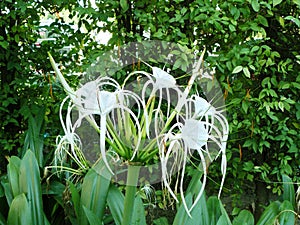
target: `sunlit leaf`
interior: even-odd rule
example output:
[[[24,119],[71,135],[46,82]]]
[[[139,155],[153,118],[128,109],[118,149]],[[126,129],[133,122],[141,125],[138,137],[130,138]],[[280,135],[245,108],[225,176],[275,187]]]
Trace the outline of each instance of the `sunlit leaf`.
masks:
[[[260,10],[260,4],[258,0],[251,0],[251,5],[254,11],[257,12]]]
[[[273,0],[273,6],[274,8],[277,4],[278,5],[283,1],[281,0]]]
[[[236,67],[235,67],[232,73],[234,73],[232,74],[238,73],[243,70],[243,67],[242,66],[238,66]]]

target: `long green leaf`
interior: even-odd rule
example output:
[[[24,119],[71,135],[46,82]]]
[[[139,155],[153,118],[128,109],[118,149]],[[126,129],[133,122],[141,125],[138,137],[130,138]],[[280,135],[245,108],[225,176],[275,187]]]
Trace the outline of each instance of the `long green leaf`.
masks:
[[[179,225],[184,224],[189,220],[189,216],[186,211],[182,203],[178,209],[173,222],[173,225]],[[192,205],[192,194],[190,193],[187,195],[186,195],[185,199],[186,203],[188,206]]]
[[[78,191],[75,186],[72,182],[69,182],[69,184],[71,195],[72,200],[74,209],[75,210],[75,214],[78,216],[80,216],[80,196]]]
[[[45,107],[40,107],[39,111],[35,117],[30,113],[29,115],[28,122],[28,129],[26,134],[24,143],[23,148],[24,155],[27,151],[29,149],[34,153],[38,162],[38,164],[41,168],[43,165],[43,147],[44,143],[41,135],[42,135],[43,124],[44,120],[45,111]]]
[[[295,223],[295,214],[293,212],[294,209],[292,203],[289,201],[285,200],[280,206],[279,208],[280,212],[279,219],[279,224],[286,225],[294,225]]]
[[[207,207],[209,218],[209,223],[210,225],[214,225],[217,224],[218,219],[220,218],[221,214],[219,199],[215,196],[212,196],[208,198],[207,203]]]
[[[236,218],[234,218],[233,223],[233,225],[254,225],[254,219],[253,215],[250,211],[246,210],[242,210]]]
[[[223,219],[224,218],[225,218],[224,223],[224,225],[232,225],[232,224],[228,215],[221,201],[219,201],[220,205],[219,203],[221,211]]]
[[[13,201],[14,196],[13,196],[11,188],[10,183],[3,181],[1,181],[1,183],[3,187],[5,195],[7,201],[9,206],[10,206],[12,201]]]
[[[106,204],[106,200],[110,184],[110,175],[105,166],[103,162],[98,162],[93,168],[89,170],[85,177],[82,185],[81,196],[81,204],[84,206],[96,215],[97,215],[99,220],[102,221]],[[87,224],[87,218],[83,216],[80,216],[80,224],[82,225]]]
[[[113,185],[111,185],[111,186],[108,193],[107,200],[108,205],[110,210],[112,214],[116,225],[121,225],[122,223],[123,214],[124,208],[124,196],[118,188]]]
[[[16,196],[12,202],[8,215],[7,225],[27,225],[32,224],[31,217],[32,219],[32,216],[30,210],[30,206],[28,202],[24,193],[20,194],[21,195]]]
[[[146,221],[145,214],[144,206],[141,198],[140,195],[137,195],[135,199],[134,207],[134,211],[132,216],[132,220],[131,224],[134,225],[146,225]]]
[[[189,216],[185,210],[185,208],[181,205],[175,217],[173,224],[176,225],[184,224],[191,225],[205,225],[209,224],[209,216],[206,203],[205,194],[203,194],[200,199],[191,212],[191,217]],[[192,203],[192,198],[191,193],[189,193],[186,198],[186,202],[188,207],[191,207]]]
[[[96,215],[90,210],[84,206],[83,205],[83,209],[90,225],[97,225],[101,224],[101,222],[98,217],[97,215]]]
[[[276,217],[279,213],[279,208],[281,203],[278,201],[274,201],[276,202],[273,202],[266,208],[256,225],[263,225],[270,224],[274,224]]]
[[[228,225],[228,223],[226,215],[222,214],[218,220],[216,225]]]
[[[291,178],[286,175],[283,174],[282,176],[283,184],[283,200],[291,201],[290,202],[295,210],[296,209],[295,192],[294,185]]]
[[[27,194],[27,197],[32,217],[32,225],[38,225],[49,224],[45,217],[43,210],[42,199],[42,193],[40,181],[40,173],[37,160],[35,156],[32,151],[28,150],[25,155],[20,164],[20,175],[19,180],[20,188],[20,192]]]
[[[203,194],[193,210],[192,209],[191,215],[193,219],[193,221],[199,221],[201,225],[203,224],[204,225],[209,224],[209,215],[207,207],[205,194],[203,192]],[[194,223],[190,223],[191,225]]]
[[[187,187],[186,193],[192,193],[194,195],[198,193],[201,188],[202,184],[201,185],[200,178],[201,178],[203,174],[201,172],[197,171],[195,171],[189,184],[188,189]]]
[[[187,214],[186,209],[185,209],[183,204],[180,206],[174,220],[173,225],[187,224],[192,225],[208,225],[209,223],[209,215],[206,202],[205,194],[203,192],[203,194],[200,199],[191,212],[191,217]],[[185,198],[188,209],[192,206],[193,202],[193,196],[196,196],[200,190],[202,185],[200,181],[201,175],[201,173],[195,173],[192,178],[189,185],[187,190],[187,194]]]
[[[8,171],[8,178],[12,193],[13,197],[15,197],[20,194],[19,183],[19,177],[20,165],[21,161],[18,157],[14,156],[13,156],[9,159],[9,163],[7,167]]]

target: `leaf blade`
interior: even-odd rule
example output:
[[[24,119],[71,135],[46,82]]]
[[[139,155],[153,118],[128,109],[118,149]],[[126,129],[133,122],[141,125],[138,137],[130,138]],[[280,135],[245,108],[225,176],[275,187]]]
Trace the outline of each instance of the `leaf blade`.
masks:
[[[234,74],[241,72],[243,69],[243,67],[241,66],[236,66],[232,72]]]
[[[30,212],[30,206],[28,202],[24,193],[21,194],[16,196],[13,200],[11,204],[11,206],[9,210],[7,224],[10,225],[25,225],[32,224],[31,217],[32,219],[32,216]]]
[[[258,0],[252,0],[251,3],[251,5],[254,11],[257,12],[260,10],[260,2],[259,4]]]

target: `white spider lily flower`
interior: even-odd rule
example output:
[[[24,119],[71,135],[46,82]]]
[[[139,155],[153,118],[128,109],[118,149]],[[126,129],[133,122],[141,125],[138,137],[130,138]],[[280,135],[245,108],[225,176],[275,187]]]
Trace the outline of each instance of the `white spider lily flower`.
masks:
[[[117,97],[116,93],[114,93],[106,91],[99,91],[98,94],[99,108],[101,116],[102,115],[106,114],[113,110],[117,103]]]
[[[157,67],[152,67],[153,72],[153,76],[156,80],[155,85],[155,89],[168,88],[175,88],[176,86],[176,81],[174,77],[165,71]]]
[[[183,204],[189,216],[191,211],[197,203],[203,193],[206,182],[206,165],[203,148],[206,144],[209,138],[208,130],[207,130],[205,122],[189,118],[183,122],[178,122],[171,127],[168,133],[165,134],[162,143],[170,142],[170,144],[166,151],[165,144],[161,144],[160,149],[162,170],[162,174],[164,184],[173,198],[178,202],[177,196],[170,186],[171,179],[172,173],[168,172],[168,163],[174,163],[178,168],[182,168],[181,174],[177,175],[180,177],[179,188]],[[204,175],[203,178],[203,185],[194,202],[190,208],[187,207],[184,196],[184,189],[183,191],[185,172],[185,168],[187,163],[187,159],[192,156],[194,150],[196,150],[200,157],[201,162]],[[179,133],[174,136],[174,130],[179,129]],[[174,155],[175,153],[177,160],[173,161]]]
[[[58,158],[62,159],[61,154],[63,150],[68,151],[64,144],[69,143],[71,147],[69,154],[80,166],[85,167],[85,158],[80,150],[81,146],[80,137],[76,134],[76,130],[81,124],[82,119],[86,118],[92,127],[98,132],[101,157],[109,171],[114,175],[108,156],[117,158],[128,164],[135,163],[142,165],[152,160],[156,161],[158,157],[161,165],[162,181],[172,197],[178,202],[177,190],[179,190],[184,207],[189,215],[199,200],[204,191],[207,175],[206,158],[212,161],[222,153],[221,168],[222,178],[219,196],[224,183],[226,168],[226,156],[225,152],[229,129],[227,120],[223,114],[209,102],[196,94],[190,94],[191,88],[199,73],[204,53],[203,53],[185,89],[181,90],[176,84],[176,80],[172,75],[157,67],[152,67],[152,73],[141,71],[135,71],[129,74],[122,85],[110,77],[102,77],[87,83],[76,91],[72,91],[58,70],[60,79],[69,96],[62,104],[66,103],[67,99],[70,99],[65,120],[60,110],[60,116],[65,135],[58,144],[59,151]],[[203,172],[202,186],[191,207],[188,209],[184,196],[185,167],[194,153],[198,153],[200,159]],[[125,88],[127,81],[134,75],[145,77],[140,96]],[[173,173],[177,173],[177,179],[175,190],[170,187]],[[79,111],[78,116],[73,122],[71,116],[73,110]],[[217,154],[211,154],[210,143],[216,148]],[[154,137],[148,134],[154,123]],[[54,66],[56,73],[58,68]],[[95,118],[100,118],[97,122]]]
[[[66,134],[73,134],[76,132],[76,128],[80,126],[82,118],[88,118],[91,124],[99,133],[100,152],[103,160],[110,172],[114,174],[109,164],[106,154],[107,150],[106,143],[107,138],[111,138],[113,128],[117,130],[117,126],[127,120],[126,118],[128,114],[134,122],[137,131],[135,134],[137,138],[133,146],[132,144],[133,151],[130,158],[133,159],[138,151],[141,139],[141,129],[138,118],[141,110],[141,106],[145,107],[138,96],[134,93],[126,90],[121,90],[119,86],[115,85],[115,81],[110,78],[104,78],[97,81],[90,82],[81,87],[76,94],[77,96],[68,108],[65,122],[61,120]],[[76,109],[80,112],[78,118],[73,125],[72,123],[71,118],[72,109]],[[137,116],[133,111],[128,108],[128,102],[131,98],[137,106]],[[120,118],[117,122],[110,115],[117,109],[121,110]],[[112,92],[103,90],[99,90],[104,85],[110,85],[117,89]],[[100,122],[95,121],[93,115],[100,115]],[[121,135],[118,133],[114,133],[114,135]],[[70,140],[70,144],[72,145],[72,140]],[[111,130],[108,132],[108,127]],[[108,122],[111,123],[109,126]],[[63,117],[61,113],[61,118]]]
[[[181,129],[181,134],[182,138],[185,142],[188,148],[193,149],[200,149],[207,143],[209,136],[207,129],[205,128],[205,124],[203,121],[199,121],[194,119],[190,119],[186,120],[184,125]]]
[[[224,112],[220,111],[219,111],[213,106],[204,99],[196,95],[192,95],[191,100],[194,105],[194,110],[195,110],[193,118],[194,117],[202,118],[204,117],[207,124],[212,124],[208,126],[213,129],[209,132],[213,132],[216,136],[213,141],[218,145],[220,149],[219,152],[215,158],[217,158],[221,153],[222,155],[221,166],[221,170],[223,177],[222,176],[221,187],[218,196],[220,197],[221,192],[225,179],[227,163],[226,156],[226,145],[228,137],[229,129],[228,121],[222,113]],[[209,151],[209,149],[206,144],[206,152],[208,155],[211,161],[213,160]]]
[[[194,104],[195,109],[194,116],[197,117],[201,117],[209,115],[213,115],[215,112],[215,111],[214,107],[203,98],[200,97],[196,95],[192,95],[192,97],[191,98]]]

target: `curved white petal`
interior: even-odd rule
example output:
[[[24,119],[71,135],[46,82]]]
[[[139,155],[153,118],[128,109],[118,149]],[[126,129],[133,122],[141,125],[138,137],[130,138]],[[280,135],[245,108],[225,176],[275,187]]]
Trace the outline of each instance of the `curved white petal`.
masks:
[[[98,95],[97,98],[99,106],[100,113],[101,115],[105,115],[112,111],[115,107],[117,103],[117,99],[116,94],[115,92],[102,91],[100,91],[96,94]]]
[[[206,115],[214,115],[215,111],[214,107],[203,98],[196,95],[194,95],[192,96],[193,100],[195,109],[194,115],[197,117],[202,117]]]
[[[174,77],[165,71],[157,67],[152,67],[153,72],[153,76],[156,80],[155,85],[157,89],[166,88],[171,88],[176,87],[176,81]]]
[[[193,204],[192,205],[189,210],[190,213],[192,210],[198,202],[199,201],[201,197],[204,192],[205,187],[206,185],[207,177],[206,162],[203,154],[201,150],[198,149],[197,151],[199,154],[201,161],[203,172],[203,179],[200,191],[199,192],[195,199]]]
[[[187,146],[191,149],[199,149],[207,143],[209,136],[205,127],[205,122],[200,121],[193,119],[188,119],[187,121],[186,119],[184,126],[183,126],[181,131],[183,140],[184,140]]]

